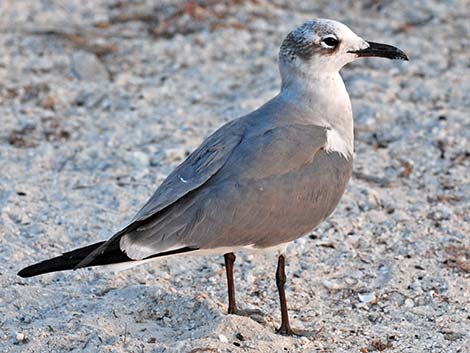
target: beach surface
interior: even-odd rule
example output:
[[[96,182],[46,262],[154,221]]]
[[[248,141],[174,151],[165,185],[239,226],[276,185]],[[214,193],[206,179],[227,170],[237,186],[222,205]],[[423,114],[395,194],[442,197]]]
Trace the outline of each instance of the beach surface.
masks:
[[[391,352],[465,353],[470,351],[470,90],[469,78],[470,28],[468,1],[265,1],[145,1],[109,0],[25,1],[3,0],[0,4],[0,340],[1,352],[153,352],[157,353],[248,352]],[[353,177],[335,213],[312,234],[295,241],[287,250],[287,296],[292,327],[313,332],[311,337],[284,337],[274,333],[281,320],[275,279],[276,255],[237,254],[235,281],[239,306],[261,310],[265,315],[251,318],[227,315],[226,280],[222,256],[168,258],[118,273],[102,269],[70,271],[23,279],[15,275],[22,267],[110,237],[131,219],[166,176],[209,134],[226,122],[252,111],[279,92],[280,82],[277,63],[278,48],[287,32],[310,18],[330,18],[343,22],[364,39],[396,45],[410,55],[409,63],[369,58],[344,67],[342,74],[351,97],[355,118],[355,164]]]

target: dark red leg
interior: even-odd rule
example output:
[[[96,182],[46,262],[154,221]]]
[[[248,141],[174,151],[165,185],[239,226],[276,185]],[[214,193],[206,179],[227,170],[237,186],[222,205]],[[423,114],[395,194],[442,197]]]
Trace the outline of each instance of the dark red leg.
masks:
[[[278,289],[281,307],[281,325],[277,332],[282,335],[291,335],[295,334],[291,328],[289,322],[285,291],[286,276],[285,271],[285,259],[284,255],[280,255],[278,259],[278,264],[276,274],[276,284]]]
[[[226,271],[228,290],[228,298],[229,302],[228,307],[228,314],[236,314],[238,310],[237,307],[235,297],[235,292],[233,274],[233,265],[236,259],[235,253],[228,253],[224,255]]]

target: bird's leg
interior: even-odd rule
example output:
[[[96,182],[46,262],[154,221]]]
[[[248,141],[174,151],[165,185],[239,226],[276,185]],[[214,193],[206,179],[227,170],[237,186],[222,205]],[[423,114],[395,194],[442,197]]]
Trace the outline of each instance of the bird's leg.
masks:
[[[228,297],[229,301],[228,308],[228,314],[236,314],[238,311],[235,298],[235,292],[233,274],[233,265],[236,259],[236,255],[232,252],[230,253],[224,254],[225,263],[227,280],[228,290]]]
[[[224,255],[226,270],[228,289],[228,297],[229,301],[228,310],[228,314],[234,314],[242,316],[246,316],[260,323],[264,322],[263,317],[262,319],[263,314],[260,310],[256,309],[239,309],[236,304],[235,293],[234,281],[233,276],[233,265],[236,259],[235,253],[228,253]]]
[[[276,274],[276,284],[278,289],[281,307],[281,325],[277,332],[282,335],[291,335],[295,334],[291,328],[289,322],[285,291],[286,276],[285,271],[285,259],[284,255],[280,255],[278,259],[278,264]]]

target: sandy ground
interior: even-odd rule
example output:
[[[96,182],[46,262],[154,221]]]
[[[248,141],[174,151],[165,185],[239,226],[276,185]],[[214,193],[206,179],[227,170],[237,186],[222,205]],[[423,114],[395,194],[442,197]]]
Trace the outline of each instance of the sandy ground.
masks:
[[[0,2],[0,281],[0,351],[5,352],[450,352],[470,352],[470,176],[469,4],[465,1],[366,1],[248,1],[163,2],[114,0],[24,1],[4,0]],[[352,101],[356,120],[355,175],[335,214],[310,236],[298,240],[288,249],[288,300],[293,327],[314,331],[314,338],[286,338],[273,333],[280,319],[274,276],[276,258],[239,254],[235,277],[240,305],[260,309],[266,314],[262,320],[226,315],[226,291],[222,257],[190,257],[167,259],[117,274],[101,270],[85,270],[21,279],[15,273],[24,266],[110,236],[130,219],[167,174],[209,133],[228,120],[253,110],[278,92],[277,49],[286,33],[306,19],[324,16],[342,21],[366,39],[398,45],[411,56],[409,63],[370,59],[355,63],[342,70]]]

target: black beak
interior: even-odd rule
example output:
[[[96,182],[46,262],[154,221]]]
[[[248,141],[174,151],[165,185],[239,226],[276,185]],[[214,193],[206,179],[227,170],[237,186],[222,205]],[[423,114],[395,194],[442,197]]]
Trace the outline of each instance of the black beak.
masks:
[[[390,59],[398,60],[402,60],[409,61],[408,56],[401,50],[393,46],[379,43],[371,42],[367,42],[370,46],[367,48],[355,51],[349,51],[349,53],[353,53],[360,57],[382,57]]]

